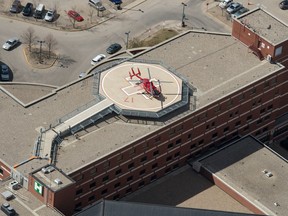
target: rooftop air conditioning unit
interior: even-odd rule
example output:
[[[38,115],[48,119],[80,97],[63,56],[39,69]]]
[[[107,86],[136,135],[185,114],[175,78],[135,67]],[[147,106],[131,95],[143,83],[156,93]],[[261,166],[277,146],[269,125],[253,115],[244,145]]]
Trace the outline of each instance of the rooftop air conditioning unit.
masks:
[[[54,181],[57,185],[61,185],[62,183],[62,181],[58,178],[57,177]]]

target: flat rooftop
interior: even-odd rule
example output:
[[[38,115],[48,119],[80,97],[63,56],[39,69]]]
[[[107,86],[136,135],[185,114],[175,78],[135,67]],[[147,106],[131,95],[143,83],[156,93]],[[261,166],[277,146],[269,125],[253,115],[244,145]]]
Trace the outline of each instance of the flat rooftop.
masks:
[[[287,203],[288,201],[288,186],[287,182],[288,170],[288,163],[274,152],[264,146],[262,143],[251,136],[246,136],[238,141],[199,161],[203,167],[207,169],[224,182],[252,203],[263,211],[268,215],[276,215],[283,216],[287,215],[288,209]],[[271,172],[273,176],[269,177],[264,173],[268,173]],[[278,207],[275,203],[279,203]]]
[[[165,67],[175,71],[181,76],[185,77],[187,82],[198,90],[192,94],[197,98],[196,109],[199,109],[241,88],[281,69],[281,65],[271,64],[265,60],[261,61],[242,44],[229,35],[204,32],[197,32],[189,31],[150,49],[136,57],[138,60],[155,61],[161,62]],[[1,121],[6,123],[0,126],[2,137],[0,142],[2,148],[1,159],[12,166],[26,160],[31,157],[36,141],[39,137],[41,128],[48,128],[56,124],[58,119],[65,117],[73,117],[73,113],[81,112],[85,106],[95,100],[93,93],[95,83],[94,76],[88,76],[60,88],[46,98],[25,108],[14,99],[1,91],[0,96],[0,105],[1,109],[0,116]],[[163,127],[155,121],[149,124],[141,118],[135,125],[124,120],[114,113],[105,117],[89,128],[79,133],[80,140],[72,136],[67,138],[62,142],[57,158],[57,167],[62,169],[64,173],[69,173],[107,154],[133,142],[138,139]],[[5,84],[5,89],[13,88],[13,95],[21,94],[29,85],[23,85],[18,89],[12,82],[10,86]],[[180,118],[195,110],[190,109],[183,112],[175,112],[173,118],[169,116],[170,122]],[[33,159],[31,164],[38,167],[22,166],[34,170],[39,167],[38,159]],[[47,91],[47,87],[39,86],[37,91]],[[115,86],[109,86],[112,90]]]
[[[288,26],[278,19],[272,15],[262,9],[257,9],[255,10],[250,12],[238,19],[241,22],[248,28],[260,35],[263,38],[275,45],[280,43],[288,39]]]

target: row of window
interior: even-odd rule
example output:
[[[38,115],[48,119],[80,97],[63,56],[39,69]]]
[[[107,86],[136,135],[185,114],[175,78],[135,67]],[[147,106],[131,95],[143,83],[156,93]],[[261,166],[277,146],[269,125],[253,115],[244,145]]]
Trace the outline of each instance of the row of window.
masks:
[[[179,168],[179,164],[176,164],[171,167],[167,167],[165,170],[165,174],[167,174],[171,172],[171,171],[176,169]],[[94,194],[88,197],[88,202],[92,202],[96,201],[96,197]],[[142,188],[145,184],[145,182],[144,180],[140,182],[139,181],[137,190],[138,189]],[[101,191],[101,196],[104,196],[108,194],[108,189],[106,188]],[[156,180],[157,179],[157,175],[155,174],[150,177],[150,182],[152,182]],[[130,186],[129,188],[125,190],[125,195],[127,195],[132,192],[132,188]],[[120,181],[114,184],[114,189],[118,189],[121,185]],[[80,202],[75,205],[75,209],[81,208],[82,206],[82,202]],[[76,191],[76,195],[82,194],[83,193],[83,189],[79,189]],[[116,194],[113,198],[114,200],[118,200],[120,198],[120,194]],[[131,176],[127,178],[127,182],[129,178],[129,180],[130,182],[133,178],[133,176]]]

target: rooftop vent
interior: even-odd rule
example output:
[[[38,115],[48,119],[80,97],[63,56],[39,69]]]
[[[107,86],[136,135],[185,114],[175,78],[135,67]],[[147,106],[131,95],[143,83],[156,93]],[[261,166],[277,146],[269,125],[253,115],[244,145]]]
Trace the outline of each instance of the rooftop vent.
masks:
[[[57,185],[61,185],[62,183],[62,181],[58,178],[57,177],[54,181]]]

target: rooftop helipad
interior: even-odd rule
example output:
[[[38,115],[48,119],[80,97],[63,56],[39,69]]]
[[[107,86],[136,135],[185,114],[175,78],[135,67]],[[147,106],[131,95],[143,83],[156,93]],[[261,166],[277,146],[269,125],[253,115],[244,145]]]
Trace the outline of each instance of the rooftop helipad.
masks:
[[[157,64],[153,64],[130,62],[125,62],[102,73],[101,76],[101,84],[98,92],[115,103],[120,109],[125,109],[143,111],[157,112],[162,109],[181,101],[182,89],[182,80],[162,66]],[[153,88],[149,86],[146,90],[142,79],[148,79],[155,87],[161,91],[161,95],[158,97],[152,97],[150,89]],[[139,76],[133,76],[133,71]]]

